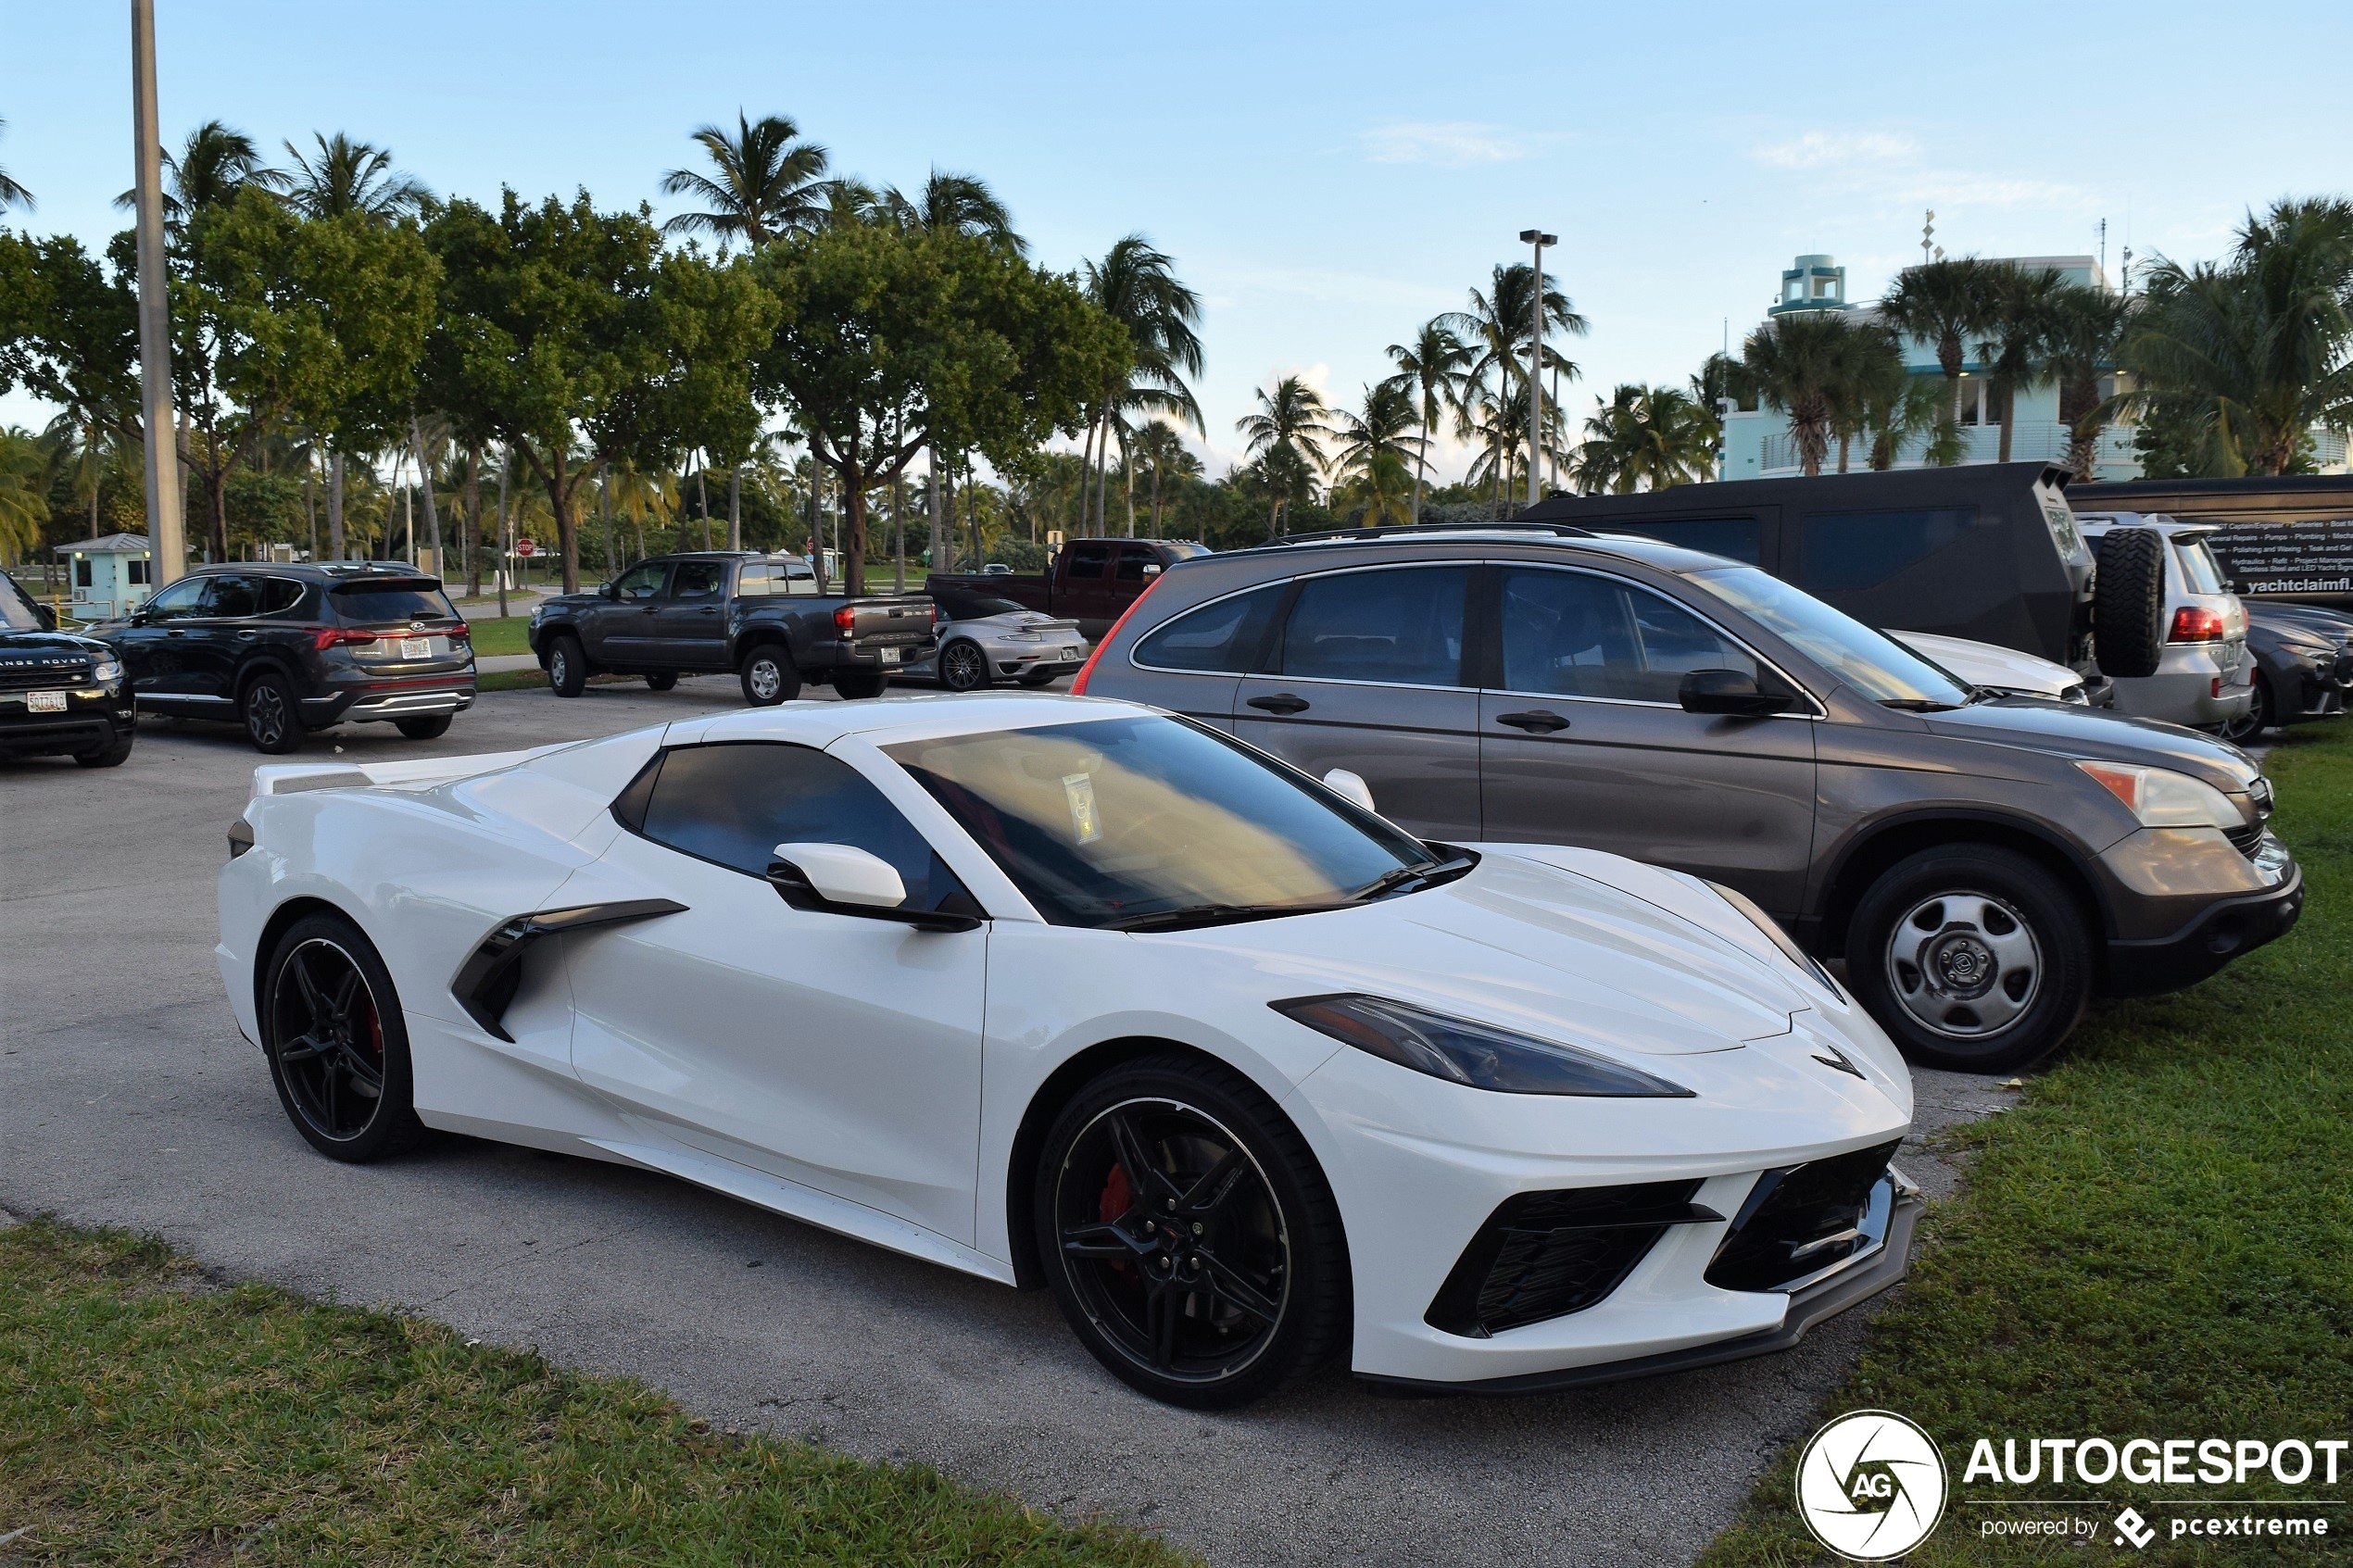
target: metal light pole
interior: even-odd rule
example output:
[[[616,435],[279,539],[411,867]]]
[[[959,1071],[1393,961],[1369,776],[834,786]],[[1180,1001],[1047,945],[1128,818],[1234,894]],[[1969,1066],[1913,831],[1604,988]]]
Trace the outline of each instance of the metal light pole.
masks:
[[[1518,239],[1533,246],[1532,332],[1529,377],[1529,441],[1528,503],[1531,508],[1541,500],[1541,430],[1542,405],[1541,365],[1544,329],[1542,250],[1557,242],[1556,236],[1532,229],[1521,232]]]
[[[177,461],[169,335],[170,322],[160,189],[160,157],[152,0],[132,0],[135,156],[136,247],[139,290],[139,327],[145,434],[145,495],[150,533],[150,594],[182,575],[185,551],[182,521],[182,495]]]

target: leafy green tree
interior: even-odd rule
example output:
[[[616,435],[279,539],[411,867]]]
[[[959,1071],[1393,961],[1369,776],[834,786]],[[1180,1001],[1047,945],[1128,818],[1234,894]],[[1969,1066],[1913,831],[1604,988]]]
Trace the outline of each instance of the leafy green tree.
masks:
[[[1880,305],[1880,320],[1885,325],[1932,345],[1950,394],[1950,418],[1957,427],[1961,415],[1961,385],[1969,344],[1992,328],[1997,280],[1993,266],[1971,257],[1937,260],[1904,270]]]
[[[331,137],[314,132],[315,150],[308,155],[289,141],[284,145],[292,166],[283,173],[280,188],[287,204],[303,217],[332,218],[358,215],[388,220],[419,213],[432,196],[423,183],[392,168],[392,153],[338,132]]]
[[[2130,400],[2156,428],[2151,449],[2169,464],[2216,476],[2283,474],[2301,465],[2312,426],[2353,423],[2353,203],[2330,198],[2280,202],[2260,220],[2250,216],[2230,257],[2220,263],[2160,263],[2149,273],[2144,304],[2124,343],[2124,358],[2139,385]]]
[[[739,109],[737,132],[730,134],[718,125],[704,125],[691,138],[705,149],[714,173],[684,169],[670,170],[660,185],[665,194],[691,196],[704,203],[704,210],[682,213],[664,224],[666,232],[711,234],[723,244],[739,239],[754,250],[792,232],[821,227],[826,222],[837,182],[825,180],[830,157],[824,146],[799,140],[799,127],[787,117],[772,115],[753,123]]]
[[[49,517],[48,499],[50,456],[37,438],[19,427],[0,428],[0,561],[14,565],[40,545],[43,528]]]
[[[416,229],[358,213],[307,220],[276,197],[249,183],[226,202],[188,219],[182,246],[187,271],[173,283],[174,336],[200,347],[174,365],[191,467],[205,497],[205,515],[216,558],[228,557],[227,486],[231,476],[270,439],[295,425],[333,433],[344,447],[380,445],[405,420],[434,305],[437,270]]]
[[[1441,415],[1459,407],[1474,357],[1472,351],[1439,319],[1425,322],[1409,344],[1390,344],[1386,351],[1396,370],[1392,382],[1410,390],[1421,439],[1415,454],[1415,472],[1410,521],[1420,522],[1422,495],[1427,483],[1428,446],[1435,437]]]
[[[1313,480],[1328,467],[1322,442],[1332,433],[1325,420],[1327,410],[1320,395],[1299,376],[1289,376],[1256,391],[1257,409],[1237,421],[1236,431],[1245,438],[1247,451],[1258,466],[1269,491],[1267,529],[1270,539],[1279,534],[1286,507],[1312,488]]]
[[[33,240],[0,232],[0,393],[19,385],[58,408],[72,426],[86,433],[103,431],[135,441],[139,434],[136,294],[132,272],[122,265],[104,266],[69,235]]]
[[[1606,404],[1585,420],[1584,439],[1574,453],[1569,470],[1570,480],[1581,493],[1629,494],[1643,489],[1655,490],[1712,478],[1720,424],[1714,415],[1680,388],[1620,384]]]
[[[844,577],[849,593],[864,592],[870,495],[893,483],[925,446],[977,452],[994,466],[1012,467],[1053,432],[1075,428],[1091,394],[1114,379],[1126,351],[1120,324],[1088,304],[1073,279],[1039,271],[1006,247],[965,233],[849,222],[769,246],[755,257],[756,271],[780,307],[774,332],[754,359],[754,388],[763,400],[786,408],[814,458],[839,482],[843,503]]]
[[[714,408],[742,400],[748,358],[774,321],[774,307],[742,262],[716,264],[695,250],[664,254],[648,212],[598,213],[584,191],[568,205],[552,197],[532,207],[509,190],[497,214],[465,199],[442,207],[426,224],[426,241],[442,264],[438,319],[427,345],[422,402],[447,416],[459,441],[503,445],[527,470],[547,495],[566,592],[579,588],[579,493],[607,464],[661,468]]]
[[[34,198],[27,189],[8,175],[4,169],[0,169],[0,209],[12,205],[21,205],[30,211],[35,205]],[[5,130],[6,121],[0,119],[0,130]]]

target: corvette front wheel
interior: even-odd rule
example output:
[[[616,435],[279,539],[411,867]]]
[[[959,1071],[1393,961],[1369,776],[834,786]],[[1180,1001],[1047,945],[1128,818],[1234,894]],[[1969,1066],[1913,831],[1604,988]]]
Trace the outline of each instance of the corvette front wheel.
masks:
[[[429,1134],[413,1110],[411,1067],[403,1017],[391,977],[376,950],[356,925],[340,916],[320,914],[299,920],[282,936],[269,960],[258,1002],[262,1045],[283,1108],[299,1133],[320,1152],[346,1162],[370,1162],[423,1143]]]
[[[1352,1286],[1338,1207],[1311,1150],[1272,1101],[1236,1073],[1202,1060],[1174,1055],[1137,1060],[1101,1075],[1072,1098],[1048,1134],[1038,1168],[1034,1216],[1042,1269],[1077,1337],[1110,1372],[1149,1396],[1192,1409],[1233,1408],[1262,1397],[1328,1360],[1347,1340]]]

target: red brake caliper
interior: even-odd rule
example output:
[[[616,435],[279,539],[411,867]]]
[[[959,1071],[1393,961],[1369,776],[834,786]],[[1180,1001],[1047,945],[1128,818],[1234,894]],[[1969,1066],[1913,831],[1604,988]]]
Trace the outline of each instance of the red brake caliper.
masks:
[[[1099,1206],[1099,1218],[1105,1223],[1116,1221],[1134,1208],[1134,1194],[1123,1166],[1114,1161],[1103,1186]],[[1122,1261],[1114,1265],[1116,1271],[1132,1278],[1137,1273],[1131,1262]]]

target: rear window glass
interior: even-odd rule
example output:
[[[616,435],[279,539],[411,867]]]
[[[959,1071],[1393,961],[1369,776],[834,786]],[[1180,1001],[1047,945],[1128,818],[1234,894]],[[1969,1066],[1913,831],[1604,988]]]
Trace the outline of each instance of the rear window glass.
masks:
[[[370,625],[438,620],[455,621],[459,618],[437,582],[392,582],[339,584],[330,591],[330,599],[339,619],[349,623]]]
[[[944,620],[963,621],[1020,612],[1026,608],[1010,599],[990,596],[950,592],[933,596]]]
[[[2175,548],[2182,564],[2188,591],[2198,595],[2216,595],[2225,591],[2223,577],[2206,539],[2196,538],[2175,541]]]
[[[1195,608],[1151,633],[1140,642],[1134,657],[1139,665],[1182,671],[1246,673],[1255,667],[1268,624],[1279,604],[1285,584],[1276,583]]]
[[[1071,546],[1071,556],[1067,574],[1071,579],[1101,579],[1111,558],[1108,546],[1080,544]]]
[[[1642,536],[1684,548],[1722,556],[1750,565],[1762,565],[1762,533],[1760,521],[1755,518],[1728,518],[1720,519],[1689,519],[1656,521],[1613,522],[1604,525],[1607,531]]]
[[[1869,511],[1806,514],[1802,521],[1802,586],[1814,594],[1832,594],[1877,587],[1907,569],[1962,541],[1979,523],[1977,508],[1894,511]]]

